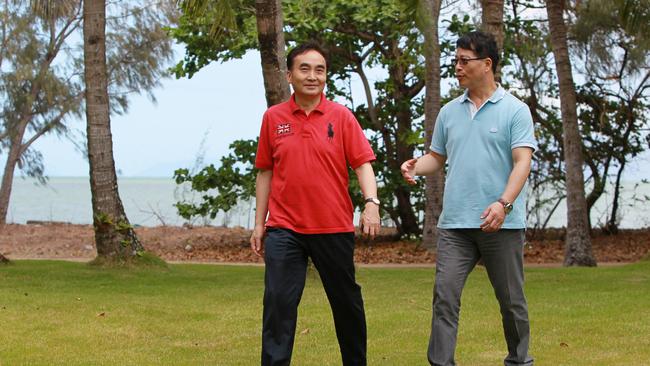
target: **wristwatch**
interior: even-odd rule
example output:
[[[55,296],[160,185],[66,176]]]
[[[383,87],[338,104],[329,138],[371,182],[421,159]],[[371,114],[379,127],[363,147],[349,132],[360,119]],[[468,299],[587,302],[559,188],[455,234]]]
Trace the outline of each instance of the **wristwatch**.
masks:
[[[369,202],[376,204],[378,206],[380,206],[380,200],[374,197],[370,197],[365,199],[365,203],[371,203]]]
[[[507,201],[502,198],[500,198],[496,201],[503,205],[504,210],[506,215],[508,215],[513,209],[513,204]]]

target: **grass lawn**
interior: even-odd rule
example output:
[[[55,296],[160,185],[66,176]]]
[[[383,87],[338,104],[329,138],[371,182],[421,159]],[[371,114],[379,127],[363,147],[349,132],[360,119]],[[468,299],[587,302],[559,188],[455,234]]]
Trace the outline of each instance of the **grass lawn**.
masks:
[[[207,265],[172,265],[167,269],[104,270],[90,267],[85,264],[49,261],[17,261],[13,265],[0,267],[0,365],[259,365],[263,268]],[[526,270],[528,298],[532,330],[531,353],[539,365],[650,365],[650,261],[621,267],[595,268],[535,268]],[[363,288],[368,326],[369,365],[425,365],[430,319],[430,307],[434,269],[394,269],[360,268],[357,278]],[[464,293],[456,359],[459,365],[500,365],[506,352],[497,304],[483,268],[479,267],[471,276]],[[300,309],[293,365],[341,365],[328,304],[316,272],[310,272]]]

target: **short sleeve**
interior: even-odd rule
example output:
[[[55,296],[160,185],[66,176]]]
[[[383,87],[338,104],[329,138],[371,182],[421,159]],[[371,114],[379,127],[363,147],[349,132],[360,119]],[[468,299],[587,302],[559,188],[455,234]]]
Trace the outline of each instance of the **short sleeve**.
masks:
[[[430,150],[438,154],[443,156],[447,156],[446,146],[446,142],[447,138],[444,126],[444,119],[443,115],[444,113],[444,108],[437,116],[435,124],[431,143]]]
[[[347,109],[343,112],[344,124],[343,122],[344,129],[343,140],[346,159],[351,167],[355,169],[367,162],[370,162],[376,160],[374,153],[360,125],[353,114]]]
[[[538,148],[534,133],[534,126],[532,116],[528,107],[525,105],[519,108],[513,117],[510,129],[511,135],[511,150],[520,147],[530,147],[534,152]]]
[[[265,113],[262,120],[262,124],[259,137],[257,150],[255,162],[255,167],[259,169],[269,170],[273,168],[273,159],[271,138],[269,122],[268,121],[268,115],[269,114]]]

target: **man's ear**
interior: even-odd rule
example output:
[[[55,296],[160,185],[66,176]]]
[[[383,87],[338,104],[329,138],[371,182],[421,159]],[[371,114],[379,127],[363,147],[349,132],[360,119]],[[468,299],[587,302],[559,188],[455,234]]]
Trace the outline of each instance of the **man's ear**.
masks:
[[[291,84],[292,80],[292,75],[291,71],[287,71],[286,74],[286,78],[288,83]]]
[[[486,57],[486,60],[488,71],[492,70],[492,59],[488,57],[487,59]]]

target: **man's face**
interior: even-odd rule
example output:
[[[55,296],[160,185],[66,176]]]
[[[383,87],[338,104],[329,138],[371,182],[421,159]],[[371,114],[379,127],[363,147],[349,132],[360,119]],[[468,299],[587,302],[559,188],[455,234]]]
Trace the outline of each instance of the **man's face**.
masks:
[[[291,84],[296,95],[308,97],[320,96],[325,87],[326,77],[326,62],[323,56],[318,52],[314,50],[310,50],[298,55],[294,58],[292,68],[287,73],[287,81]]]
[[[484,82],[486,77],[489,72],[491,65],[491,60],[488,58],[480,59],[476,59],[478,56],[474,51],[462,48],[458,48],[456,52],[456,58],[455,73],[460,86],[463,88],[472,88]]]

